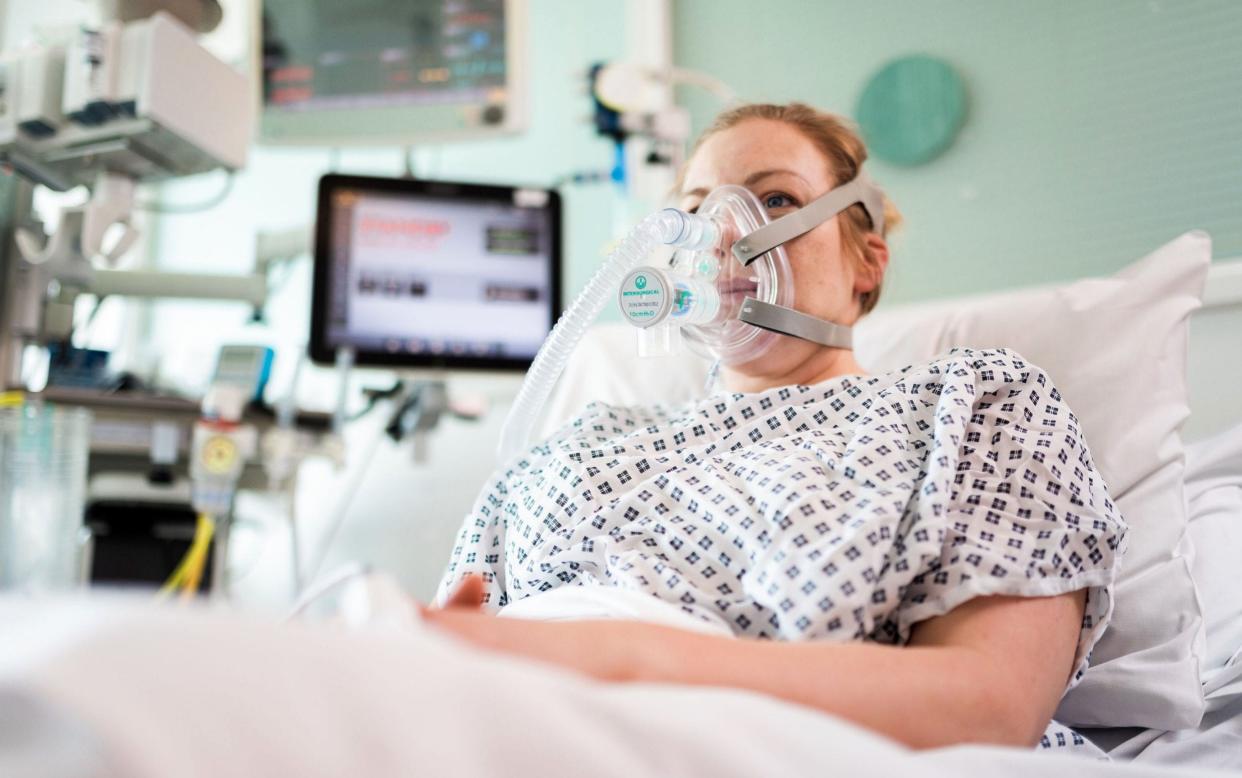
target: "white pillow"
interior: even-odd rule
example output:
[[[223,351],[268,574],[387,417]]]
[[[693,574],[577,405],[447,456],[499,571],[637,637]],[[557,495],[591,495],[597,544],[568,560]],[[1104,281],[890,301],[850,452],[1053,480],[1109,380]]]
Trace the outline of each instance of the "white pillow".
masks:
[[[1179,431],[1187,415],[1186,360],[1189,314],[1199,306],[1211,255],[1210,238],[1202,232],[1188,232],[1110,278],[1088,279],[1064,285],[883,310],[863,319],[856,331],[856,356],[869,371],[879,372],[928,361],[954,346],[1009,347],[1049,373],[1082,424],[1094,460],[1130,528],[1112,623],[1093,652],[1091,669],[1063,701],[1056,718],[1066,724],[1086,726],[1135,726],[1174,730],[1197,725],[1205,709],[1198,666],[1204,643],[1202,611],[1190,570],[1191,550],[1183,485],[1184,453]],[[678,401],[700,395],[706,365],[692,357],[638,360],[632,328],[622,324],[594,328],[578,349],[551,404],[548,431],[593,398],[623,405]]]
[[[1242,650],[1242,564],[1242,424],[1213,437],[1187,447],[1186,491],[1189,508],[1189,531],[1195,546],[1193,569],[1196,583],[1202,598],[1206,627],[1206,651],[1202,662],[1205,682],[1224,667],[1234,655]]]
[[[1011,347],[1050,374],[1081,423],[1093,458],[1130,529],[1110,626],[1094,650],[1091,669],[1061,703],[1056,719],[1070,725],[1148,727],[1169,730],[1197,726],[1204,710],[1199,663],[1204,647],[1202,610],[1190,570],[1192,551],[1183,486],[1184,451],[1179,431],[1188,414],[1186,375],[1189,314],[1200,306],[1211,253],[1210,238],[1203,232],[1188,232],[1112,277],[1079,281],[1066,285],[921,306],[862,320],[855,343],[861,363],[876,372],[927,359],[953,346]]]
[[[592,401],[601,401],[618,406],[646,406],[683,402],[703,395],[709,364],[686,349],[677,356],[639,358],[637,328],[625,323],[606,323],[589,328],[575,350],[545,408],[538,436],[541,440],[549,436]]]

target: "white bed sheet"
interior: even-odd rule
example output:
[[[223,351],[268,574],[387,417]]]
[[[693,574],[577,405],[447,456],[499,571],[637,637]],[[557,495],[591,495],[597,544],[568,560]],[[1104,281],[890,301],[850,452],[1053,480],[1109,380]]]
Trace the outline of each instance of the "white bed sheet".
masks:
[[[31,708],[54,727],[46,743],[81,743],[82,752],[106,754],[107,764],[67,760],[56,778],[90,776],[409,775],[683,775],[688,776],[821,775],[949,777],[1063,775],[1171,776],[1212,775],[1215,771],[1139,763],[1120,765],[1021,749],[970,746],[915,752],[834,717],[746,692],[672,686],[599,684],[548,667],[481,652],[425,630],[378,629],[349,633],[321,626],[269,623],[226,612],[172,611],[101,604],[97,599],[65,603],[0,602],[0,700],[6,715],[20,718]],[[30,755],[30,750],[0,738],[0,768]]]
[[[1207,644],[1202,673],[1207,712],[1198,727],[1174,731],[1129,729],[1083,730],[1090,740],[1116,760],[1156,764],[1191,764],[1225,767],[1242,772],[1242,594],[1238,574],[1242,560],[1242,500],[1238,497],[1242,484],[1242,426],[1232,426],[1187,448],[1187,497],[1190,507],[1190,533],[1195,543],[1194,576],[1203,601],[1207,627]]]
[[[1192,568],[1197,590],[1202,600],[1206,631],[1206,650],[1202,658],[1201,674],[1205,684],[1234,658],[1242,645],[1242,588],[1238,572],[1242,569],[1242,425],[1237,425],[1187,447],[1186,496],[1189,507],[1189,533],[1195,548]]]
[[[1207,709],[1202,721],[1197,728],[1172,731],[1129,729],[1083,730],[1084,734],[1114,761],[1147,765],[1191,765],[1232,770],[1242,772],[1242,661],[1236,661],[1229,666],[1213,674],[1204,686]]]

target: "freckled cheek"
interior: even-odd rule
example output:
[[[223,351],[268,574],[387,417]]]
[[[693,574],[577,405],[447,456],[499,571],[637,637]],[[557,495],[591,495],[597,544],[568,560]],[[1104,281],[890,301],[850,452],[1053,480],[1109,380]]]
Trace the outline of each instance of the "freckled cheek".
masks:
[[[796,305],[799,309],[809,312],[834,310],[851,298],[853,281],[852,276],[845,264],[839,241],[830,236],[823,236],[818,229],[786,245],[794,277]]]

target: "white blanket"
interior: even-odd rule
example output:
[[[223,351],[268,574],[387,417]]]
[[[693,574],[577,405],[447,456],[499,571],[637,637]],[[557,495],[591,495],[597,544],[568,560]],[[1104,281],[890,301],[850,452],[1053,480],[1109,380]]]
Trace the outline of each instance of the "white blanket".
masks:
[[[834,717],[747,692],[670,686],[600,684],[541,665],[481,652],[422,629],[376,629],[351,633],[321,625],[265,622],[233,613],[102,604],[97,600],[53,603],[0,600],[0,722],[26,721],[19,737],[0,735],[0,774],[7,776],[229,776],[454,775],[735,776],[778,775],[920,776],[1069,775],[1173,776],[1202,774],[1189,770],[1114,765],[1020,749],[961,747],[916,753]]]

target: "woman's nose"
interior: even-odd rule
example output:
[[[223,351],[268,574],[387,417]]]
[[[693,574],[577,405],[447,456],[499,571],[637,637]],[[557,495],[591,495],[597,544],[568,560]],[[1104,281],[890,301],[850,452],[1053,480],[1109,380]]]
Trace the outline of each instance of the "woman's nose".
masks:
[[[736,225],[730,222],[726,222],[721,227],[719,240],[714,248],[717,258],[721,260],[732,258],[732,247],[734,243],[742,237],[739,230]]]

